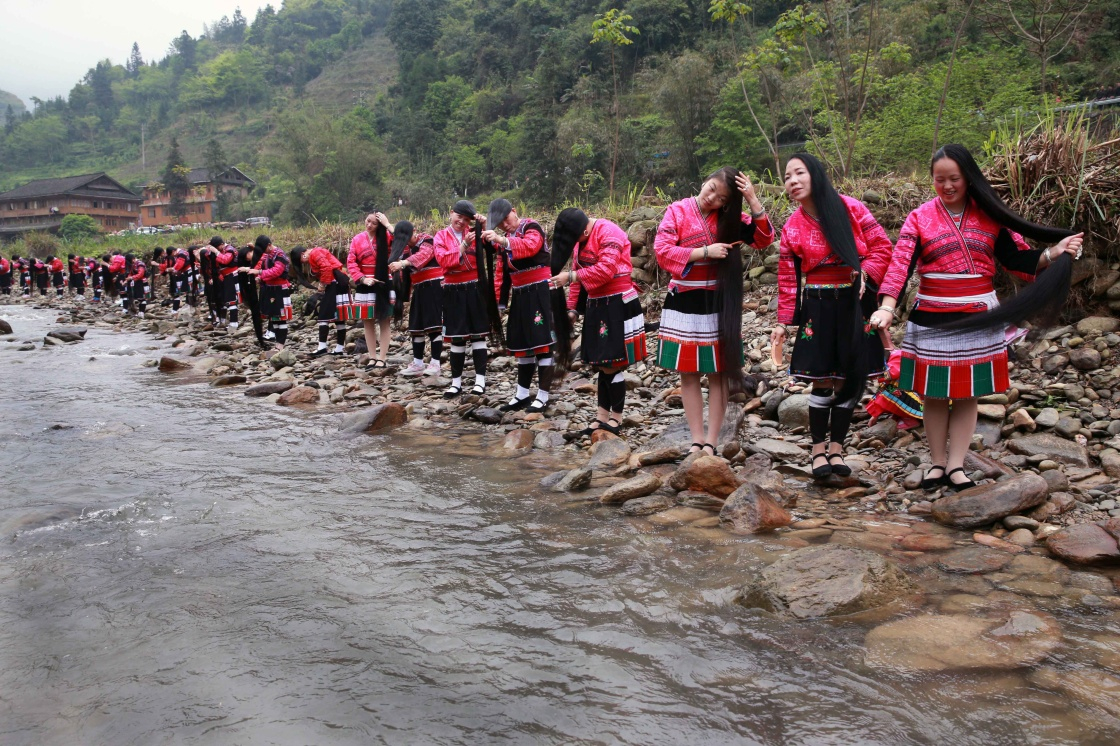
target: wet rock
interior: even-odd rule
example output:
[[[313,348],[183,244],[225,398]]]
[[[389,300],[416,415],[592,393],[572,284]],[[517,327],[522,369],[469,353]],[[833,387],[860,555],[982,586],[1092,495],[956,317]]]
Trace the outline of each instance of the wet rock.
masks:
[[[363,409],[347,416],[340,427],[340,431],[350,433],[375,433],[397,428],[405,425],[408,421],[408,413],[403,405],[393,402],[389,402]]]
[[[795,461],[800,459],[804,456],[804,452],[800,447],[795,444],[775,439],[764,438],[750,444],[756,452],[762,453],[777,461]]]
[[[995,479],[1012,472],[1009,468],[1000,462],[971,450],[966,452],[964,460],[964,465],[966,472],[971,473],[975,471],[982,471],[984,478]]]
[[[1009,542],[987,533],[974,533],[972,538],[976,543],[996,550],[1013,554],[1017,554],[1023,552],[1024,548],[1017,544]]]
[[[1026,528],[1019,528],[1010,532],[1006,537],[1006,541],[1022,547],[1028,548],[1034,545],[1035,539],[1033,532]]]
[[[498,409],[487,407],[479,407],[470,412],[470,417],[485,424],[496,424],[502,421],[503,414]]]
[[[666,510],[672,507],[674,503],[673,499],[667,495],[652,495],[645,497],[632,499],[624,503],[621,507],[621,512],[626,515],[631,516],[646,516]]]
[[[590,456],[587,466],[588,469],[603,471],[615,469],[628,463],[631,453],[630,446],[623,440],[617,439],[603,440],[593,444],[589,452]]]
[[[1113,564],[1120,563],[1120,551],[1116,537],[1108,532],[1101,524],[1087,523],[1070,526],[1050,535],[1046,540],[1046,546],[1053,555],[1065,561],[1077,564]]]
[[[9,322],[3,319],[0,319],[0,334],[14,334],[13,330]]]
[[[290,381],[269,381],[252,385],[244,392],[246,396],[255,397],[263,397],[275,394],[281,394],[292,388],[294,384]]]
[[[808,427],[809,423],[809,412],[808,395],[802,394],[796,394],[783,399],[778,407],[777,414],[779,423],[787,428]]]
[[[648,519],[650,522],[662,525],[668,525],[690,523],[697,521],[710,519],[715,521],[715,518],[707,511],[699,509],[680,506],[676,506],[650,516]]]
[[[536,433],[532,444],[535,449],[546,450],[562,447],[566,442],[561,433],[554,431],[545,431]]]
[[[81,341],[87,333],[87,329],[83,328],[70,328],[68,329],[61,329],[53,330],[47,333],[47,337],[56,339],[67,343]]]
[[[1088,454],[1084,446],[1049,433],[1037,433],[1008,441],[1008,449],[1014,453],[1026,456],[1041,456],[1063,463],[1087,468],[1089,464]],[[1037,424],[1042,425],[1042,416],[1045,410],[1036,419]]]
[[[801,548],[785,555],[763,570],[755,580],[740,593],[735,602],[748,607],[760,608],[801,619],[844,615],[882,606],[897,600],[912,591],[912,584],[895,565],[877,554],[864,550],[834,545]]]
[[[865,662],[870,666],[906,672],[930,672],[973,669],[1008,670],[1034,665],[1053,653],[1061,643],[1061,629],[1056,620],[1044,613],[1032,610],[1012,610],[1005,613],[988,616],[933,614],[902,619],[879,626],[869,632],[865,640],[866,655]]]
[[[1012,531],[1022,529],[1033,531],[1038,529],[1040,525],[1038,521],[1025,516],[1015,515],[1009,515],[1004,518],[1002,522],[1007,529]]]
[[[591,444],[593,445],[603,440],[616,440],[620,439],[620,436],[610,432],[608,430],[601,428],[597,428],[591,433],[590,440]]]
[[[697,452],[688,456],[670,477],[669,484],[672,488],[679,491],[686,490],[705,492],[721,497],[728,497],[740,484],[740,480],[731,469],[729,464],[722,459],[702,452]]]
[[[941,557],[938,561],[938,567],[946,572],[965,574],[985,574],[1001,570],[1012,561],[1013,555],[978,546],[955,550]]]
[[[532,448],[536,433],[526,429],[519,429],[508,432],[503,442],[502,448],[506,450],[518,451]]]
[[[754,483],[748,483],[739,487],[729,495],[720,512],[720,523],[729,523],[735,532],[750,534],[768,532],[780,527],[788,526],[793,521],[792,517],[765,489]]]
[[[1100,670],[1090,668],[1079,670],[1057,670],[1050,668],[1042,668],[1031,673],[1029,680],[1032,685],[1058,692],[1064,696],[1090,708],[1100,708],[1114,717],[1120,718],[1120,678]]]
[[[703,492],[686,490],[676,494],[676,503],[682,506],[701,509],[711,511],[718,512],[725,506],[725,499]]]
[[[217,377],[209,384],[214,387],[220,387],[243,384],[247,381],[246,376],[238,374],[230,374]]]
[[[281,393],[276,403],[285,406],[299,404],[304,404],[317,403],[319,400],[319,390],[306,386],[297,386]]]
[[[1046,482],[1049,492],[1060,492],[1069,488],[1069,479],[1060,469],[1057,468],[1043,471],[1041,475]]]
[[[191,369],[191,364],[181,360],[167,356],[162,356],[159,361],[158,369],[162,372],[176,372]]]
[[[285,349],[276,353],[269,358],[269,362],[274,370],[280,370],[286,367],[292,367],[297,363],[297,359],[294,353],[289,349]]]
[[[955,542],[952,537],[941,534],[910,533],[904,536],[897,542],[899,547],[904,550],[925,552],[934,551],[944,551],[954,548]]]
[[[680,460],[685,454],[685,449],[680,447],[665,447],[652,450],[645,450],[637,454],[637,462],[642,466],[646,466],[664,463],[671,463]]]
[[[600,497],[600,503],[607,504],[621,503],[650,495],[662,486],[661,479],[655,475],[647,472],[618,483],[607,488]]]
[[[551,488],[556,492],[573,492],[585,490],[590,486],[593,474],[591,469],[587,468],[580,468],[570,470],[564,474],[562,478]]]
[[[1049,493],[1049,489],[1045,479],[1031,471],[1012,478],[990,484],[979,485],[942,498],[933,503],[932,517],[942,524],[963,528],[974,528],[990,524],[1008,515],[1021,512],[1045,502]]]

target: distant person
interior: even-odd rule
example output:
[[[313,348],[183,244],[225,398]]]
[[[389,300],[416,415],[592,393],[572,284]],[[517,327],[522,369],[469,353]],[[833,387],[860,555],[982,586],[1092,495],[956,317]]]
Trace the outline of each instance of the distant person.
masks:
[[[63,298],[66,284],[65,273],[66,266],[60,258],[52,255],[47,258],[47,262],[51,277],[51,284],[55,289],[57,299]]]
[[[355,316],[362,320],[367,349],[370,359],[369,368],[385,368],[390,342],[390,329],[396,297],[388,267],[391,236],[389,232],[392,227],[384,214],[378,212],[367,215],[365,222],[365,231],[354,236],[351,242],[346,264],[348,274],[354,285]]]
[[[261,256],[253,268],[240,268],[241,272],[257,278],[260,282],[260,316],[268,321],[273,337],[282,350],[286,342],[288,331],[288,321],[292,320],[291,287],[288,277],[290,262],[287,254],[273,244],[268,236],[263,234],[258,236],[255,242],[255,249]]]
[[[84,300],[85,286],[85,274],[84,263],[81,257],[74,254],[68,254],[68,261],[69,285],[71,292]]]
[[[31,257],[31,270],[35,280],[35,285],[39,292],[39,296],[46,297],[50,279],[51,270],[50,265]]]
[[[215,251],[214,261],[217,267],[218,296],[220,307],[219,313],[227,328],[231,333],[237,331],[239,324],[238,314],[239,296],[239,283],[238,250],[233,246],[225,242],[221,236],[213,236],[210,241],[210,245]]]
[[[471,350],[475,372],[475,383],[470,392],[475,395],[485,395],[488,354],[487,343],[491,327],[489,315],[481,292],[492,292],[489,287],[480,291],[477,254],[472,226],[475,221],[485,221],[484,216],[476,213],[473,203],[466,200],[458,200],[450,211],[449,225],[438,232],[434,238],[435,256],[444,271],[442,294],[443,302],[444,340],[449,346],[451,382],[443,397],[450,399],[460,395],[463,387],[462,378],[468,345]]]
[[[347,330],[345,314],[351,303],[349,288],[349,279],[340,260],[324,247],[295,247],[290,254],[293,279],[300,280],[305,284],[316,283],[313,287],[321,293],[317,311],[318,346],[312,356],[318,357],[328,354],[339,356],[344,353]],[[328,342],[332,321],[335,327],[335,348],[328,351]]]
[[[13,262],[0,255],[0,294],[7,295],[11,295],[12,281]]]

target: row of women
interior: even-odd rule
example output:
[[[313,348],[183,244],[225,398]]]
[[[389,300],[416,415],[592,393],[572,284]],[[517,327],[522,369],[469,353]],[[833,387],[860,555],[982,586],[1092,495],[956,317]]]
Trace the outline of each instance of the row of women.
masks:
[[[67,285],[79,296],[83,296],[88,275],[87,259],[70,254],[67,265],[58,257],[52,255],[41,261],[32,257],[22,257],[15,255],[9,260],[0,256],[0,294],[11,295],[14,277],[18,277],[19,289],[23,297],[27,298],[31,296],[33,289],[37,289],[40,296],[48,296],[48,287],[54,287],[56,297],[63,297]],[[69,277],[65,274],[68,266]]]

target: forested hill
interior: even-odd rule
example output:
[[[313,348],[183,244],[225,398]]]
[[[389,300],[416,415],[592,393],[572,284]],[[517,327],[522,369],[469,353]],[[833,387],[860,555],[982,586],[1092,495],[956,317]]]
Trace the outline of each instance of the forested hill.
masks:
[[[23,114],[26,110],[26,106],[22,100],[14,94],[0,89],[0,119],[12,116],[18,116]]]
[[[372,207],[402,202],[418,213],[445,207],[453,195],[503,194],[534,204],[586,203],[641,191],[680,194],[713,166],[730,163],[761,172],[802,146],[822,154],[838,174],[907,170],[927,159],[934,141],[960,141],[979,149],[1002,120],[1043,109],[1043,91],[1052,100],[1082,98],[1120,82],[1120,0],[875,0],[807,3],[761,0],[752,6],[726,0],[288,0],[247,20],[239,12],[210,24],[198,39],[184,32],[163,59],[147,59],[136,46],[123,62],[97,61],[66,97],[36,102],[34,112],[8,118],[0,140],[0,190],[34,177],[105,170],[134,187],[155,179],[163,171],[173,135],[192,166],[239,165],[262,185],[249,209],[295,223],[354,218]],[[1040,24],[1050,30],[1045,44],[1026,39]]]

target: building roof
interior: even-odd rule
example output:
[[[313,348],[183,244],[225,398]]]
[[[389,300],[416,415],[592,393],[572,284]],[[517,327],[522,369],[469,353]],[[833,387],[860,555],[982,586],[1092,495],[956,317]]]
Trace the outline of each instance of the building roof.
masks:
[[[0,201],[43,197],[64,194],[80,194],[94,196],[103,196],[121,199],[140,199],[140,197],[103,172],[90,174],[37,180],[27,183],[7,192],[0,193]],[[97,181],[108,182],[101,186],[92,186]]]
[[[231,167],[217,176],[219,180],[224,183],[232,183],[239,184],[245,182],[255,185],[255,181],[250,178],[242,172],[237,167]],[[205,168],[192,168],[188,177],[191,184],[209,183],[215,180],[210,178],[210,171]]]

